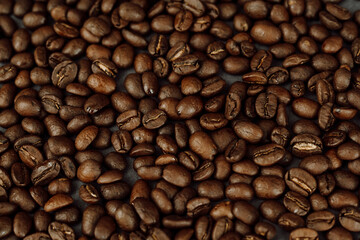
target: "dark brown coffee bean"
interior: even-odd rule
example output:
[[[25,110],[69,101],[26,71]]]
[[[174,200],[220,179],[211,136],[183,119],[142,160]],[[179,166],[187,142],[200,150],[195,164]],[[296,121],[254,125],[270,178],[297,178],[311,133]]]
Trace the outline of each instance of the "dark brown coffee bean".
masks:
[[[245,201],[236,201],[233,205],[232,211],[235,217],[241,221],[246,224],[252,225],[256,223],[257,222],[259,217],[259,213],[256,208],[249,203]]]
[[[75,239],[75,233],[73,229],[68,225],[64,223],[54,222],[53,222],[49,224],[48,231],[52,239],[59,239],[63,238],[68,239]]]
[[[256,196],[263,199],[275,199],[281,196],[283,193],[285,189],[285,182],[279,177],[269,175],[271,176],[260,176],[255,179],[254,180],[252,184],[253,185]]]
[[[345,229],[342,227],[334,226],[331,230],[327,232],[326,237],[330,240],[338,239],[341,236],[342,239],[351,239],[353,238],[350,232]]]
[[[195,72],[200,68],[199,59],[194,55],[190,55],[190,54],[178,58],[174,60],[172,65],[174,72],[180,75],[187,75]]]
[[[293,240],[297,239],[306,238],[310,240],[314,240],[318,239],[318,233],[314,230],[310,228],[298,228],[294,230],[290,233],[289,239]]]
[[[43,231],[43,232],[47,231],[48,227],[48,226],[51,222],[51,215],[43,210],[39,210],[34,213],[34,224],[36,231]]]
[[[115,90],[116,86],[114,79],[102,73],[99,74],[95,73],[89,76],[87,80],[87,86],[94,91],[105,95],[110,95]]]
[[[44,206],[44,210],[47,212],[52,212],[64,207],[65,207],[73,203],[73,198],[72,200],[71,196],[63,194],[56,194],[47,201]]]
[[[159,221],[159,213],[156,207],[150,200],[144,198],[138,197],[140,198],[136,198],[132,203],[137,213],[142,221],[144,221],[144,223],[148,225],[152,225],[158,223]]]
[[[40,164],[36,165],[31,174],[31,181],[32,181],[34,185],[43,185],[47,184],[58,175],[60,171],[60,167],[59,163],[55,160],[47,160]]]
[[[339,221],[342,226],[346,229],[352,232],[357,232],[360,226],[359,223],[359,212],[357,208],[353,207],[347,207],[342,209],[339,215]]]
[[[294,191],[299,193],[305,196],[311,195],[316,189],[317,185],[316,181],[313,176],[306,171],[302,169],[298,168],[292,168],[286,173],[285,177],[285,181],[289,188]]]
[[[103,184],[100,187],[100,191],[104,199],[109,200],[119,199],[123,199],[127,197],[129,195],[130,191],[130,186],[125,182],[113,182],[115,183]]]
[[[139,126],[141,122],[140,114],[141,113],[135,110],[128,110],[119,115],[117,119],[116,120],[117,125],[121,130],[125,130],[129,131],[134,129]]]
[[[206,160],[213,160],[213,159],[217,152],[217,148],[215,144],[211,138],[207,133],[200,131],[198,131],[191,135],[189,139],[189,145],[192,151],[193,151],[197,154],[202,158]]]
[[[283,203],[285,207],[289,211],[300,216],[304,216],[307,215],[310,210],[310,204],[308,200],[305,197],[298,193],[296,192],[290,191],[286,193],[283,200]]]
[[[100,163],[97,162],[93,160],[87,160],[83,162],[82,162],[78,168],[77,171],[77,177],[78,177],[80,181],[85,182],[85,183],[94,181],[100,176],[101,172]]]
[[[280,161],[284,158],[285,154],[285,150],[284,149],[281,145],[275,144],[268,144],[256,148],[253,153],[253,159],[255,163],[261,166],[269,166],[274,164]]]
[[[30,174],[28,169],[27,169],[25,164],[21,163],[14,163],[11,167],[11,176],[13,183],[17,186],[22,187],[27,186],[30,182]],[[6,185],[7,184],[3,184],[2,188],[3,186],[6,190]],[[4,177],[6,180],[6,176],[4,173]],[[2,183],[6,183],[6,181],[2,180],[4,182]]]
[[[272,45],[279,42],[281,37],[281,31],[274,25],[271,22],[264,20],[260,21],[257,21],[253,26],[250,33],[254,40],[259,43],[267,45]]]
[[[277,106],[277,100],[276,96],[272,94],[262,93],[257,97],[255,104],[255,109],[258,115],[262,118],[269,119],[274,117],[276,112]]]
[[[290,144],[292,147],[292,153],[296,156],[303,157],[316,154],[321,154],[323,147],[321,139],[314,135],[310,134],[301,134],[296,136],[291,140]]]
[[[225,58],[223,62],[223,67],[225,72],[231,74],[235,75],[242,74],[248,71],[249,67],[249,60],[246,58],[234,56],[230,56],[230,57]]]

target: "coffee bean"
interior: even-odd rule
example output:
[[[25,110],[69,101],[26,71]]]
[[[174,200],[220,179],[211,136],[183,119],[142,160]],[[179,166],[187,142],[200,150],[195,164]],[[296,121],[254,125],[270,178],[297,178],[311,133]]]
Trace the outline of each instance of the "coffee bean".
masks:
[[[52,76],[52,81],[54,85],[59,87],[60,88],[65,88],[69,83],[73,82],[77,74],[78,68],[76,64],[74,62],[70,61],[64,61],[56,66],[53,71]]]
[[[293,168],[288,171],[287,172],[285,176],[285,181],[289,188],[294,191],[299,193],[304,196],[306,196],[310,195],[316,190],[317,184],[315,179],[311,174],[304,170],[299,168]]]
[[[137,229],[139,222],[138,217],[135,211],[133,206],[125,203],[126,204],[122,204],[119,208],[118,207],[115,213],[115,218],[118,225],[118,226],[127,231],[133,231],[136,229]]]
[[[310,210],[310,204],[308,200],[304,197],[298,193],[290,191],[285,194],[283,202],[285,207],[291,212],[296,214],[300,216],[303,216],[307,214]]]
[[[63,194],[56,194],[47,201],[44,206],[44,210],[47,212],[52,212],[64,207],[65,207],[73,203],[73,198],[72,200],[71,196]]]
[[[285,155],[285,151],[283,147],[281,145],[273,144],[268,144],[256,148],[253,153],[253,159],[255,163],[261,166],[269,166],[274,164],[278,162],[283,159]]]
[[[275,199],[282,195],[285,189],[285,182],[279,177],[269,175],[271,176],[260,176],[255,179],[254,180],[252,184],[253,185],[256,196],[263,199]]]
[[[293,230],[290,234],[290,235],[289,239],[294,240],[292,239],[307,238],[313,240],[319,239],[318,238],[318,233],[314,230],[310,228],[300,228]]]
[[[150,200],[143,198],[137,198],[133,201],[133,205],[136,212],[142,221],[144,221],[144,223],[148,225],[152,225],[158,223],[159,221],[159,213],[156,207]]]
[[[213,160],[213,159],[217,152],[217,148],[215,144],[211,138],[207,133],[201,131],[197,132],[196,132],[190,136],[189,141],[189,145],[192,151],[193,151],[197,154],[202,158],[206,160]]]
[[[295,156],[304,157],[311,155],[317,154],[321,154],[322,153],[322,149],[323,147],[321,139],[314,135],[310,134],[301,134],[296,136],[291,140],[290,144],[292,147],[292,152]]]
[[[236,201],[233,206],[232,211],[235,217],[241,221],[246,224],[252,225],[256,223],[259,217],[259,214],[257,210],[254,206],[249,203],[245,201]]]
[[[328,233],[327,231],[326,237],[330,240],[336,239],[340,237],[344,239],[351,239],[353,238],[350,232],[345,229],[341,227],[335,226],[337,227],[333,227]]]
[[[342,209],[339,215],[339,221],[342,226],[346,229],[352,232],[354,232],[358,231],[359,227],[359,213],[357,209],[353,207],[347,207]]]
[[[68,225],[64,223],[54,222],[53,222],[49,224],[48,231],[52,239],[61,238],[71,239],[75,239],[75,233],[73,229]]]
[[[281,35],[281,31],[274,25],[271,22],[264,20],[260,21],[256,21],[251,30],[251,35],[254,39],[256,41],[259,43],[267,45],[272,45],[280,41]]]

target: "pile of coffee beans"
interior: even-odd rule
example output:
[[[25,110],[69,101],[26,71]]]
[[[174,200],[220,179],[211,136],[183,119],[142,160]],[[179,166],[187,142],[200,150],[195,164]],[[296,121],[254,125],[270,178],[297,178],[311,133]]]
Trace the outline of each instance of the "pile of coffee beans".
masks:
[[[359,185],[360,177],[360,127],[358,113],[360,109],[360,11],[353,12],[341,6],[340,0],[190,0],[0,0],[0,239],[52,240],[191,240],[268,240],[272,239],[309,240],[352,240],[360,231]]]

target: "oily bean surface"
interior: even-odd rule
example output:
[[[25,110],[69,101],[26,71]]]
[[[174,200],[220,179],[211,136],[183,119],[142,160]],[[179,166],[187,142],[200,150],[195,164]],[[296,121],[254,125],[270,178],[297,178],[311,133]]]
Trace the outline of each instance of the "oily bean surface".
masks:
[[[161,239],[267,240],[288,238],[292,240],[357,239],[360,230],[359,194],[360,156],[360,75],[358,67],[360,63],[360,11],[357,4],[348,0],[240,0],[236,1],[196,0],[171,1],[61,0],[36,1],[28,0],[0,0],[0,239],[80,239],[114,240]],[[346,9],[350,2],[356,7]]]

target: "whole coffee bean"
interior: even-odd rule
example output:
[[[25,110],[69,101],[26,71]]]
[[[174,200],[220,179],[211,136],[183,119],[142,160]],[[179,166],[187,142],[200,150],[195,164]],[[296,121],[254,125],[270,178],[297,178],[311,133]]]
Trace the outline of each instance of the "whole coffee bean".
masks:
[[[129,131],[134,129],[139,126],[141,122],[140,114],[141,113],[136,110],[128,110],[119,115],[116,120],[117,126],[118,126],[120,130],[125,130]]]
[[[310,228],[298,228],[294,230],[290,233],[289,239],[293,240],[297,239],[306,238],[310,240],[314,240],[318,239],[318,233],[314,230]]]
[[[35,166],[31,174],[31,181],[32,181],[34,185],[44,185],[48,183],[58,175],[60,171],[60,167],[59,163],[55,160],[47,160],[42,163]]]
[[[254,180],[252,184],[253,185],[256,196],[263,199],[275,199],[281,196],[283,193],[285,189],[285,183],[280,177],[274,176],[260,176],[255,179]]]
[[[330,240],[338,239],[340,236],[343,239],[353,239],[353,237],[350,232],[343,228],[343,227],[336,226],[331,229],[331,230],[327,232],[326,237]]]
[[[105,211],[102,206],[94,204],[92,205],[87,206],[83,212],[82,219],[81,228],[82,226],[82,233],[89,236],[93,236],[95,228],[97,222],[100,218],[101,216],[105,215]]]
[[[242,138],[250,143],[258,143],[263,137],[263,132],[261,128],[257,125],[251,122],[238,121],[233,127],[236,134],[241,138]]]
[[[294,191],[299,193],[304,196],[306,196],[310,195],[316,190],[317,186],[316,180],[315,179],[311,174],[304,170],[299,168],[293,168],[288,171],[287,172],[285,176],[285,181],[289,188]]]
[[[102,73],[94,73],[89,76],[87,80],[87,86],[94,91],[105,95],[110,95],[115,90],[116,86],[115,80],[111,77]]]
[[[77,171],[77,176],[79,179],[81,181],[86,183],[87,182],[91,182],[95,180],[100,176],[101,172],[100,163],[93,160],[87,160],[83,162],[82,162],[78,168]]]
[[[163,171],[163,178],[170,183],[171,183],[177,186],[184,187],[188,186],[189,185],[191,180],[191,176],[189,172],[183,167],[178,165],[169,165],[165,167]]]
[[[207,133],[200,131],[198,131],[191,135],[189,139],[189,143],[190,149],[200,156],[202,158],[206,160],[213,160],[217,152],[217,148],[215,144],[211,138]]]
[[[234,183],[229,185],[228,185],[225,190],[225,194],[228,199],[233,200],[244,200],[249,201],[253,199],[254,195],[254,191],[250,185],[245,183]]]
[[[148,225],[152,225],[158,223],[159,221],[159,213],[156,207],[150,200],[143,198],[139,197],[134,200],[133,203],[132,203],[136,212],[142,221],[144,221],[144,223]]]
[[[65,88],[69,83],[73,82],[77,74],[78,70],[77,64],[73,62],[69,60],[70,61],[65,61],[57,65],[54,69],[52,73],[52,81],[54,85],[60,88]]]
[[[56,211],[54,219],[57,221],[62,222],[69,224],[75,223],[79,221],[80,219],[80,211],[77,207],[71,206],[67,207],[66,207],[57,211]]]
[[[73,198],[72,200],[71,196],[63,194],[56,194],[47,201],[44,206],[44,210],[47,212],[52,212],[64,207],[65,207],[73,203]]]
[[[282,203],[278,202],[280,201],[272,200],[264,200],[259,207],[259,209],[264,218],[272,222],[277,222],[278,218],[284,213],[286,212],[286,210]]]
[[[283,202],[285,207],[291,212],[300,216],[302,216],[307,215],[310,210],[310,204],[308,200],[300,194],[296,192],[290,191],[285,194]]]
[[[188,201],[186,205],[187,212],[187,216],[192,217],[198,217],[204,215],[208,213],[211,207],[210,205],[210,201],[208,198],[202,197],[195,197]]]
[[[271,22],[264,20],[260,21],[257,21],[253,26],[250,33],[254,40],[259,43],[267,45],[272,45],[279,42],[281,37],[281,31],[274,25]]]
[[[235,217],[241,221],[246,224],[252,225],[256,223],[257,222],[259,217],[259,213],[255,207],[249,203],[245,201],[235,201],[233,205],[232,211]]]
[[[311,155],[317,154],[321,154],[322,152],[323,147],[321,139],[314,135],[310,134],[301,134],[296,136],[291,140],[290,144],[292,147],[292,153],[296,156],[301,157],[305,157]]]
[[[116,209],[115,216],[116,221],[119,227],[120,227],[126,231],[133,231],[137,229],[139,222],[138,217],[132,205],[125,203],[120,206],[120,207]]]
[[[200,68],[199,59],[194,55],[189,54],[178,58],[174,60],[172,65],[174,72],[180,75],[186,75],[191,74],[195,72]]]
[[[261,166],[269,166],[274,164],[278,162],[283,159],[285,155],[285,151],[283,147],[281,145],[275,144],[268,144],[255,148],[253,154],[253,159],[255,163]]]
[[[302,217],[299,216],[293,213],[287,212],[283,214],[282,214],[278,220],[278,224],[284,229],[288,231],[291,231],[295,229],[305,227],[305,222]],[[315,239],[317,239],[316,237]]]
[[[327,157],[322,155],[315,155],[304,158],[301,162],[300,161],[299,167],[304,169],[310,173],[314,175],[319,175],[326,171],[329,167],[329,161]]]
[[[342,226],[343,227],[348,230],[352,232],[357,232],[360,226],[359,223],[359,212],[357,208],[353,207],[347,207],[342,209],[339,215],[339,221]]]
[[[167,117],[164,111],[157,109],[153,109],[155,110],[152,110],[143,116],[142,121],[143,125],[148,129],[155,129],[160,127],[166,123]]]
[[[13,182],[16,186],[23,187],[29,184],[30,182],[30,174],[25,164],[21,163],[14,163],[11,167],[11,177]],[[4,188],[7,187],[4,185],[6,184],[2,184]],[[4,172],[4,176],[6,179],[6,176]],[[2,182],[4,183],[4,181]]]
[[[29,190],[29,192],[32,198],[38,205],[43,206],[44,206],[48,199],[49,199],[49,195],[48,193],[43,187],[39,186],[32,186]]]
[[[269,119],[274,117],[276,113],[277,105],[277,100],[276,96],[270,93],[261,93],[257,98],[255,104],[255,109],[258,115],[262,118]]]
[[[19,154],[20,159],[22,160],[24,164],[31,168],[33,168],[44,161],[44,159],[41,153],[35,146],[31,145],[24,144],[18,148]]]
[[[329,211],[325,211],[327,210],[323,211],[317,211],[312,213],[307,216],[307,227],[308,227],[317,231],[326,231],[331,229],[335,224],[335,215]]]
[[[337,148],[337,155],[340,159],[345,160],[354,160],[358,158],[358,154],[360,154],[359,149],[360,151],[360,145],[354,142],[346,142],[342,144]]]
[[[75,239],[75,233],[73,229],[68,225],[64,223],[57,222],[53,222],[49,224],[48,231],[52,239],[59,239],[63,238],[68,239]]]
[[[234,75],[243,74],[247,72],[250,66],[249,65],[249,60],[246,58],[235,56],[230,56],[226,58],[225,58],[223,62],[223,68],[226,73],[232,74]]]
[[[34,213],[34,226],[37,232],[38,231],[43,231],[43,232],[47,231],[48,227],[48,226],[51,222],[51,215],[43,210],[39,210]]]

